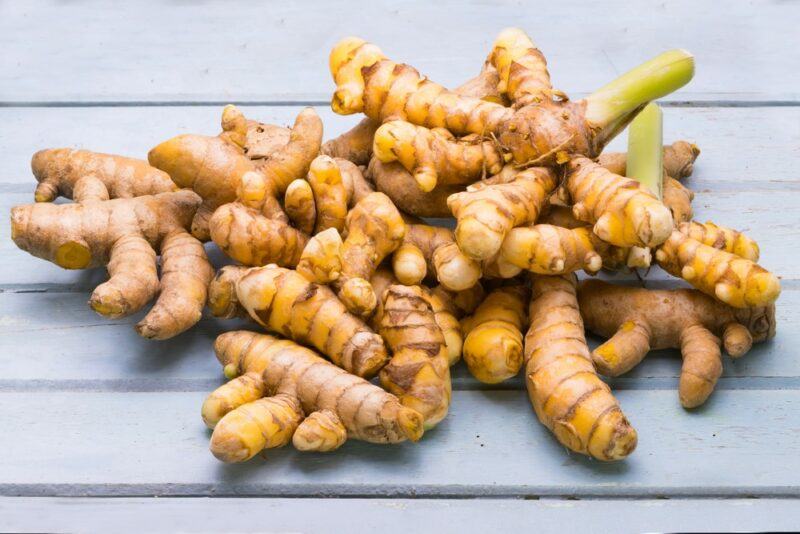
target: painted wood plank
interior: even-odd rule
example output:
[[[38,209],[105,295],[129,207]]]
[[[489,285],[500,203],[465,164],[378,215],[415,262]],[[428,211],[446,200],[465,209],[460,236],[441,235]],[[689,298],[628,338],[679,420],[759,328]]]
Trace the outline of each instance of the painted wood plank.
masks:
[[[567,453],[536,420],[522,392],[455,392],[450,416],[420,442],[389,447],[351,442],[333,454],[302,454],[287,448],[268,452],[265,458],[234,466],[219,464],[207,450],[209,434],[198,418],[202,393],[0,393],[0,411],[5,431],[4,454],[0,456],[0,496],[257,496],[381,496],[385,497],[472,496],[534,497],[539,496],[618,496],[641,497],[674,496],[800,496],[800,391],[721,391],[703,409],[690,413],[681,409],[673,391],[623,391],[617,396],[640,437],[638,450],[624,463],[605,464]]]
[[[800,503],[794,499],[737,499],[715,500],[700,499],[586,500],[544,499],[537,500],[459,499],[347,499],[171,498],[167,499],[145,498],[8,498],[0,498],[0,529],[17,532],[85,531],[130,533],[212,532],[341,532],[372,534],[412,526],[415,532],[434,532],[440,534],[488,531],[497,532],[527,531],[568,533],[603,532],[627,533],[650,532],[786,531],[796,529],[800,517]],[[353,514],[356,509],[358,519],[354,522]]]
[[[100,1],[73,3],[43,1],[3,4],[0,20],[0,46],[5,52],[0,59],[0,100],[9,102],[180,101],[328,101],[332,88],[326,60],[333,43],[351,33],[376,42],[393,59],[409,62],[434,79],[451,86],[477,73],[498,30],[511,25],[527,29],[547,56],[555,84],[575,97],[592,91],[624,71],[666,49],[682,47],[697,54],[698,72],[693,84],[673,97],[678,100],[800,100],[796,75],[800,68],[800,59],[794,38],[800,7],[796,3],[764,1],[727,4],[723,10],[714,1],[678,0],[639,3],[634,10],[626,0],[587,4],[575,0],[552,3],[484,2],[459,0],[396,2],[380,1],[347,6],[321,2],[254,4],[246,2],[205,2],[200,5],[151,1],[118,5]]]
[[[0,296],[0,390],[76,390],[147,391],[190,391],[207,392],[222,382],[221,369],[213,355],[212,342],[220,333],[241,328],[259,330],[257,326],[239,321],[224,321],[207,316],[193,329],[171,340],[156,342],[144,340],[132,328],[144,312],[125,319],[107,320],[97,315],[86,305],[87,295],[79,292],[5,293]],[[776,380],[774,387],[800,388],[800,355],[795,347],[800,346],[800,288],[785,290],[777,309],[778,335],[771,342],[755,346],[750,354],[736,361],[726,358],[720,389],[763,387],[770,380]],[[655,351],[638,368],[613,383],[622,388],[655,388],[675,390],[680,370],[680,358],[677,351]],[[453,380],[455,389],[523,389],[521,378],[498,386],[488,387],[473,380],[461,362],[454,370]],[[594,347],[601,341],[590,336],[590,344]]]
[[[143,158],[154,145],[174,135],[188,132],[215,135],[219,132],[220,106],[162,107],[136,107],[0,108],[0,191],[33,193],[30,159],[35,151],[43,148],[67,146],[128,155]],[[800,107],[763,107],[737,108],[712,107],[708,108],[668,108],[664,110],[665,140],[687,139],[696,142],[702,151],[688,184],[699,190],[738,190],[742,187],[796,192],[800,185],[793,163],[800,158]],[[263,122],[288,125],[292,123],[302,106],[242,106],[246,114]],[[315,106],[325,125],[325,138],[334,137],[356,123],[359,117],[342,117],[332,112],[328,106]],[[610,145],[609,150],[624,150],[626,145],[624,133]]]

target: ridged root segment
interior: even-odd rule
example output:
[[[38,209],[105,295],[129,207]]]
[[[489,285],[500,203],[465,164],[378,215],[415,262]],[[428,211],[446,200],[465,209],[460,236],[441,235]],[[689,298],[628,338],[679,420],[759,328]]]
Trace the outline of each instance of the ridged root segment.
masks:
[[[664,176],[663,180],[662,201],[671,211],[675,224],[686,222],[691,220],[693,216],[692,200],[694,199],[694,192],[690,189],[686,187],[677,180],[668,176]]]
[[[408,122],[396,120],[385,123],[375,133],[373,150],[376,157],[386,163],[397,161],[413,175],[420,189],[425,192],[430,192],[439,184],[462,184],[474,182],[484,176],[499,172],[503,164],[503,157],[492,142],[473,136],[456,139],[446,129],[430,129],[412,124]]]
[[[160,292],[158,299],[152,309],[136,326],[137,331],[145,338],[158,339],[167,339],[185,331],[199,321],[207,298],[207,288],[214,275],[214,270],[205,253],[202,243],[183,230],[166,236],[161,245],[161,269]]]
[[[517,28],[507,28],[500,33],[496,39],[487,61],[497,69],[499,77],[498,91],[507,95],[510,100],[518,106],[543,102],[552,98],[552,88],[545,58],[541,52],[524,32]]]
[[[731,306],[739,308],[767,306],[775,301],[780,293],[780,283],[777,277],[753,262],[730,253],[706,245],[687,236],[676,229],[664,244],[660,246],[656,252],[656,260],[663,269],[674,276],[682,278],[701,291]]]
[[[549,195],[557,186],[557,179],[552,170],[544,168],[530,168],[519,173],[514,180],[509,183],[493,184],[453,195],[448,200],[448,205],[457,220],[455,235],[460,249],[469,256],[478,260],[488,259],[497,254],[507,234],[512,228],[535,221],[545,204]]]
[[[89,301],[90,306],[101,315],[112,318],[127,316],[138,311],[159,292],[156,258],[159,247],[164,254],[165,276],[162,285],[162,297],[147,319],[157,332],[149,329],[140,332],[147,337],[169,337],[192,325],[199,317],[195,312],[205,298],[187,287],[187,295],[180,295],[171,289],[181,279],[192,276],[197,267],[199,276],[206,274],[207,260],[199,243],[186,254],[193,259],[184,262],[172,247],[189,224],[201,199],[190,190],[123,199],[65,204],[40,203],[11,208],[11,237],[21,249],[68,269],[81,269],[106,265],[111,279],[96,288]],[[168,309],[185,315],[167,318],[162,314]]]
[[[221,388],[207,399],[208,412],[217,415],[222,411],[228,410],[216,425],[211,442],[211,450],[219,459],[229,462],[244,461],[265,448],[283,446],[292,441],[296,448],[305,451],[331,451],[342,445],[348,437],[376,443],[396,443],[408,440],[417,441],[423,435],[423,417],[413,409],[403,406],[395,396],[362,379],[334,366],[311,351],[291,341],[244,331],[225,333],[216,339],[215,351],[220,362],[226,369],[233,369],[246,379],[235,386],[241,390],[236,395]],[[263,386],[264,392],[275,392],[274,396],[245,402]],[[261,376],[262,384],[258,384],[257,376]]]
[[[659,245],[668,238],[673,227],[673,222],[670,210],[655,198],[655,196],[636,181],[612,173],[587,158],[579,157],[570,161],[564,185],[574,204],[573,211],[576,218],[594,225],[593,230],[604,241],[620,247],[651,247]]]
[[[337,87],[332,100],[332,109],[338,114],[349,114],[362,112],[370,118],[381,123],[393,119],[404,120],[413,124],[430,128],[444,128],[456,135],[476,134],[485,135],[494,131],[513,111],[504,106],[472,97],[461,96],[452,92],[420,75],[413,67],[388,60],[376,46],[354,37],[348,37],[339,42],[333,49],[330,56],[330,69]]]
[[[525,337],[525,377],[530,401],[539,420],[554,433],[559,442],[573,451],[606,461],[623,459],[635,450],[638,435],[628,421],[609,388],[595,373],[585,339],[583,325],[577,303],[574,274],[561,277],[534,276],[533,281],[533,298],[530,304],[530,326]]]
[[[539,224],[529,227],[512,229],[504,241],[500,253],[502,260],[525,270],[539,274],[556,275],[569,273],[582,270],[592,273],[599,271],[603,264],[603,256],[608,255],[613,247],[601,241],[586,227],[570,229],[544,224]]]
[[[492,384],[499,383],[516,375],[522,366],[523,358],[522,329],[526,319],[527,290],[522,286],[508,286],[492,291],[477,308],[472,316],[466,319],[465,338],[463,348],[463,357],[472,375],[482,382]]]
[[[314,233],[318,233],[330,228],[333,228],[340,232],[344,229],[348,205],[348,195],[339,166],[333,159],[327,156],[319,156],[312,162],[307,178],[313,192],[317,215]]]
[[[752,239],[743,233],[727,227],[717,225],[711,222],[700,223],[694,221],[678,225],[677,230],[692,239],[712,247],[754,262],[758,262],[760,250],[758,244]]]
[[[222,418],[228,413],[242,405],[255,401],[261,398],[267,393],[266,386],[261,377],[261,372],[250,371],[236,377],[214,390],[205,400],[201,410],[201,416],[207,427],[213,429]]]
[[[408,224],[402,245],[394,252],[392,263],[395,275],[402,284],[409,285],[419,284],[428,276],[434,276],[449,289],[456,290],[468,289],[477,283],[481,275],[481,268],[479,263],[465,255],[456,244],[452,230],[445,228],[419,224]]]
[[[381,262],[399,247],[405,234],[405,224],[401,215],[390,199],[382,193],[370,194],[356,204],[349,212],[346,220],[347,236],[342,245],[342,272],[335,282],[335,287],[340,298],[351,312],[363,317],[369,317],[377,304],[377,299],[370,285],[369,280]]]
[[[210,235],[215,244],[228,256],[244,265],[259,266],[274,263],[283,266],[295,267],[308,241],[308,236],[283,221],[268,218],[258,211],[237,202],[233,202],[222,206],[215,211],[209,222]]]
[[[238,303],[245,309],[251,317],[268,330],[315,348],[327,356],[337,365],[359,376],[373,376],[386,362],[388,356],[382,339],[357,318],[346,310],[344,306],[327,287],[314,284],[295,271],[274,266],[249,269],[235,283]],[[210,299],[216,299],[213,285]]]
[[[50,202],[61,196],[81,202],[88,200],[106,200],[110,198],[128,198],[174,191],[178,188],[166,173],[151,166],[146,161],[120,156],[66,148],[40,150],[33,155],[31,162],[31,169],[38,183],[35,194],[35,202]]]
[[[446,416],[451,398],[451,388],[448,355],[443,334],[436,321],[433,310],[420,287],[392,285],[384,293],[383,313],[380,324],[380,333],[393,353],[393,357],[380,373],[381,385],[388,391],[398,396],[402,404],[411,408],[423,415],[426,429],[432,428]]]
[[[764,307],[738,309],[720,302],[694,289],[654,290],[614,285],[598,280],[585,280],[580,286],[579,301],[586,328],[596,334],[609,339],[593,351],[592,356],[598,371],[610,376],[617,376],[628,371],[640,363],[650,350],[677,348],[681,350],[683,361],[680,385],[680,397],[683,407],[692,408],[704,403],[713,390],[722,371],[720,355],[721,343],[732,357],[737,358],[749,351],[753,343],[765,341],[775,335],[774,305]]]

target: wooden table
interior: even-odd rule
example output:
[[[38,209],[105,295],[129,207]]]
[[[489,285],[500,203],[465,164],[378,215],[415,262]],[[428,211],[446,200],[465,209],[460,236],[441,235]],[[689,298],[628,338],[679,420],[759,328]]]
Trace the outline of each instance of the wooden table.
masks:
[[[451,416],[420,443],[385,448],[352,442],[333,455],[303,455],[286,448],[240,466],[221,465],[206,450],[209,436],[198,415],[203,397],[223,380],[210,343],[232,324],[207,318],[189,333],[167,342],[142,341],[131,328],[139,316],[109,322],[86,307],[88,292],[106,276],[103,271],[67,272],[15,249],[4,221],[0,233],[0,531],[146,531],[190,530],[376,532],[378,528],[448,532],[521,530],[600,532],[800,528],[800,214],[800,42],[797,37],[800,6],[797,2],[628,1],[486,2],[439,0],[435,2],[292,3],[208,2],[0,2],[0,212],[32,200],[31,154],[42,147],[75,146],[142,157],[158,142],[181,132],[217,133],[221,106],[232,101],[261,121],[288,125],[302,105],[316,106],[330,138],[358,120],[334,115],[326,105],[333,87],[327,67],[327,51],[342,36],[355,33],[380,45],[392,58],[409,62],[441,83],[452,86],[477,72],[497,31],[510,24],[526,28],[547,55],[555,85],[578,98],[659,51],[683,46],[697,55],[697,75],[692,84],[664,101],[665,140],[691,139],[704,151],[688,184],[696,191],[696,215],[746,230],[762,244],[763,264],[782,276],[777,338],[737,362],[727,361],[716,393],[702,410],[683,411],[677,400],[678,353],[654,353],[637,370],[614,382],[621,403],[641,436],[637,452],[623,463],[603,464],[566,452],[535,419],[519,379],[496,387],[483,386],[456,368]],[[650,286],[670,285],[655,268],[648,276]]]

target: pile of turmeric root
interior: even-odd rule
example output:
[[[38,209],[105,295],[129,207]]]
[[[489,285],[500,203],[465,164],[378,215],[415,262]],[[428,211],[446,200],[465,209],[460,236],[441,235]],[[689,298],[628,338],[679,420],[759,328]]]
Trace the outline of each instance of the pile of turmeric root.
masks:
[[[243,462],[263,450],[289,444],[302,451],[332,451],[350,438],[376,443],[416,441],[446,417],[451,400],[450,368],[462,358],[475,379],[494,385],[522,371],[534,413],[566,448],[602,460],[621,460],[635,449],[638,435],[600,374],[614,377],[633,369],[653,349],[678,348],[683,358],[678,397],[686,409],[705,403],[722,372],[721,347],[734,359],[775,334],[774,303],[780,291],[778,278],[758,265],[759,246],[738,230],[693,220],[692,193],[681,181],[690,175],[700,149],[684,140],[662,147],[660,110],[651,102],[680,88],[693,77],[693,57],[681,49],[661,54],[577,102],[552,87],[544,55],[521,29],[501,31],[478,75],[452,91],[434,83],[410,66],[389,60],[377,46],[356,38],[342,39],[330,53],[330,70],[336,86],[331,105],[336,114],[365,114],[352,130],[323,143],[323,124],[313,109],[302,110],[291,128],[259,123],[229,104],[222,112],[222,131],[216,136],[182,134],[150,150],[147,161],[71,149],[40,150],[32,159],[36,203],[12,208],[12,238],[20,248],[69,270],[105,266],[111,278],[93,291],[89,305],[110,319],[134,314],[156,298],[156,303],[135,328],[144,337],[165,340],[194,326],[206,305],[215,317],[248,319],[266,332],[238,331],[221,334],[213,347],[229,381],[209,395],[202,407],[202,419],[212,429],[211,452],[223,462]],[[689,283],[694,289],[655,290],[579,277],[574,273],[644,269],[653,265]],[[216,271],[207,258],[204,244],[210,240],[234,261]],[[605,145],[630,124],[629,153],[603,153]],[[608,339],[593,351],[587,345],[585,330]],[[422,218],[452,218],[455,224],[433,226]],[[73,202],[52,203],[59,196]]]

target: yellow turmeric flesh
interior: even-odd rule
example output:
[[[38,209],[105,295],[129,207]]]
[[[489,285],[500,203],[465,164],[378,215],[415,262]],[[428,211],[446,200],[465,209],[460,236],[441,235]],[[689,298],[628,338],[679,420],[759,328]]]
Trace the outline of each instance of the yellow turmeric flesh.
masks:
[[[599,371],[606,375],[617,376],[635,367],[651,349],[677,348],[681,350],[683,361],[679,391],[681,404],[688,409],[704,404],[722,373],[721,344],[732,357],[737,358],[748,352],[754,342],[762,342],[775,336],[774,305],[746,308],[731,307],[692,289],[654,290],[613,285],[597,280],[587,280],[582,283],[579,290],[580,308],[587,328],[596,334],[610,339],[593,351],[592,357]]]
[[[59,205],[43,203],[13,207],[11,215],[11,235],[17,246],[33,255],[47,260],[67,269],[83,269],[105,265],[111,278],[95,289],[88,304],[97,312],[112,319],[134,314],[160,293],[155,305],[136,327],[141,335],[148,338],[165,339],[179,334],[199,321],[206,298],[206,288],[213,275],[213,268],[206,257],[202,244],[186,232],[201,199],[189,190],[145,196]],[[157,250],[162,254],[162,274],[160,282],[157,273]]]
[[[207,398],[202,410],[203,419],[214,431],[211,438],[210,448],[215,457],[224,462],[240,462],[248,460],[264,449],[286,446],[291,441],[297,450],[323,452],[336,450],[349,438],[376,443],[397,443],[407,440],[418,441],[423,433],[423,418],[419,413],[401,404],[397,398],[365,380],[338,368],[295,342],[245,331],[223,333],[215,342],[215,351],[231,382],[220,387]]]
[[[311,282],[295,271],[272,265],[264,267],[250,269],[234,266],[227,266],[220,270],[209,289],[209,302],[215,315],[232,317],[238,307],[245,309],[250,317],[266,329],[315,348],[330,358],[332,362],[346,370],[359,376],[372,377],[386,362],[388,357],[383,340],[356,317],[347,311],[344,306],[329,288]]]
[[[63,148],[39,150],[32,158],[31,167],[38,184],[35,194],[35,202],[50,202],[61,196],[80,202],[88,200],[105,200],[117,198],[128,198],[174,191],[178,189],[166,173],[149,165],[144,161],[126,157],[72,149]]]
[[[576,298],[576,282],[573,274],[563,276],[533,276],[533,295],[529,310],[530,325],[525,337],[525,377],[529,398],[539,420],[554,433],[559,442],[571,450],[605,461],[620,460],[632,453],[637,444],[637,433],[628,421],[608,386],[597,376],[592,363]]]

